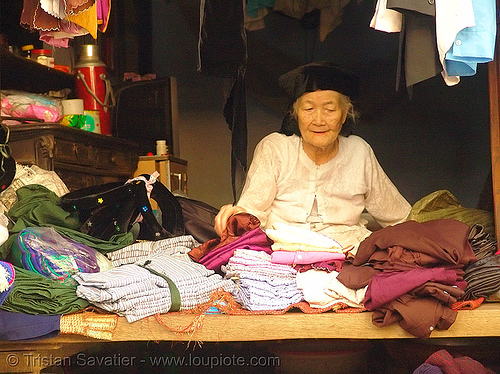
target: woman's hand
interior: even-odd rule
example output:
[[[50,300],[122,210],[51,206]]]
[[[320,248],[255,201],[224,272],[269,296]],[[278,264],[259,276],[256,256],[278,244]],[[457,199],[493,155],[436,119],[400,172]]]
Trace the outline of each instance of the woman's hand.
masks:
[[[237,213],[245,212],[245,209],[241,207],[230,204],[221,207],[219,213],[216,215],[214,228],[216,232],[220,237],[222,233],[226,228],[229,218],[233,215]]]

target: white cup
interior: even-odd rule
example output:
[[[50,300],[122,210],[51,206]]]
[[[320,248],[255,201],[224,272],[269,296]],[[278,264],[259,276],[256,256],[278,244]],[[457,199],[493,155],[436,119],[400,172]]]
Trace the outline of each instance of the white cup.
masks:
[[[84,113],[84,104],[83,99],[69,99],[67,100],[62,100],[63,115],[83,115]]]

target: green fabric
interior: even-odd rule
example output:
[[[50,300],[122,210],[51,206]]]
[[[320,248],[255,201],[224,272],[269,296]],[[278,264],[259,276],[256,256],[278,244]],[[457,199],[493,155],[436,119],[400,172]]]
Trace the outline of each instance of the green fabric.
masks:
[[[14,266],[15,272],[15,277],[11,291],[4,302],[0,307],[0,309],[13,312],[32,314],[44,314],[55,315],[73,313],[81,310],[90,305],[87,300],[77,297],[76,292],[76,286],[63,284],[45,277],[39,274]]]
[[[138,265],[144,268],[153,274],[158,276],[166,280],[169,286],[169,288],[171,295],[171,306],[170,311],[172,312],[176,312],[180,310],[181,302],[180,292],[179,291],[177,287],[173,281],[165,275],[158,272],[148,267],[149,261],[148,261],[143,265]]]
[[[67,212],[61,207],[60,198],[52,191],[42,185],[32,184],[19,188],[16,192],[18,200],[6,214],[10,221],[9,228],[10,237],[0,247],[0,258],[7,259],[11,251],[11,247],[19,232],[28,227],[52,227],[61,234],[95,249],[102,253],[105,253],[117,250],[133,243],[134,239],[133,234],[129,232],[114,236],[108,241],[93,237],[78,231],[81,224],[78,218],[78,212]]]
[[[419,222],[423,222],[438,219],[452,218],[471,226],[477,224],[481,225],[488,234],[494,238],[495,236],[494,213],[483,210],[463,207],[455,196],[449,190],[438,190],[425,196],[414,204],[411,210],[409,218]]]

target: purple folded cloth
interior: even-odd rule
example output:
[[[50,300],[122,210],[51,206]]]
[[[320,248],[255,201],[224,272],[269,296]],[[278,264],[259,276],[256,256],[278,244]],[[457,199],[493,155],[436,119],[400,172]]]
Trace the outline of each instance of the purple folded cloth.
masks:
[[[18,341],[22,340],[24,341],[29,340],[50,338],[59,334],[60,330],[60,321],[61,315],[34,315],[0,310],[0,340]]]
[[[263,251],[269,254],[273,252],[271,248],[272,240],[267,237],[264,231],[260,228],[256,228],[244,234],[234,241],[224,246],[218,248],[210,252],[201,258],[199,262],[209,269],[220,273],[221,266],[227,264],[236,249],[245,249]]]
[[[28,227],[21,231],[12,245],[12,264],[59,281],[74,284],[71,275],[78,272],[84,272],[88,273],[99,272],[100,268],[97,259],[96,250],[60,234],[52,227]]]

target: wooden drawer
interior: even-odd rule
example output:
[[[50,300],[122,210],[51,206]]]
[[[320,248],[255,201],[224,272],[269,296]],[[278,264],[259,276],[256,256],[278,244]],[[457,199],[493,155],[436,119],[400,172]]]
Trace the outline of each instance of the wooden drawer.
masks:
[[[55,141],[54,156],[54,160],[58,162],[62,162],[79,165],[92,165],[93,161],[92,152],[92,147],[88,145],[64,139],[56,138]]]
[[[94,148],[94,164],[96,168],[101,169],[107,169],[105,170],[113,169],[116,171],[124,171],[129,170],[132,163],[132,157],[130,152],[121,150],[111,149],[98,148]]]
[[[95,177],[92,175],[84,172],[63,166],[56,165],[54,170],[57,174],[65,183],[69,190],[75,190],[83,188],[89,186],[95,185]]]

